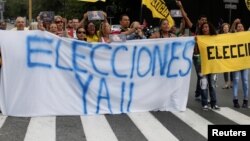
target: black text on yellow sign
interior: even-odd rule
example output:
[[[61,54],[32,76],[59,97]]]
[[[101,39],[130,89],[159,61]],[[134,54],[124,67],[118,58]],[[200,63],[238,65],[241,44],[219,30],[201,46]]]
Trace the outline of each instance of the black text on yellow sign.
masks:
[[[239,58],[247,56],[250,56],[250,41],[249,43],[241,44],[226,45],[222,46],[207,46],[207,54],[208,60],[221,59],[230,59]]]
[[[165,2],[161,0],[152,0],[151,5],[164,17],[168,17],[169,16],[169,12],[166,6],[165,7]]]

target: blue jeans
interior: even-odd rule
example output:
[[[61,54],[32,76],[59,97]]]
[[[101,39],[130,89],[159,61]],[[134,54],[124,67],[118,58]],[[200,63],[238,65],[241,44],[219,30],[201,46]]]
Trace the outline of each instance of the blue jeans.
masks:
[[[239,75],[241,74],[242,85],[243,87],[244,100],[248,100],[248,88],[249,90],[248,81],[248,69],[243,69],[245,70],[241,70],[239,71],[233,72],[233,97],[234,99],[238,99],[238,86],[240,77]]]
[[[200,84],[201,88],[201,102],[202,106],[207,105],[208,105],[208,92],[210,96],[210,100],[211,106],[217,105],[216,104],[217,100],[216,99],[216,93],[215,88],[216,82],[215,78],[216,74],[209,74],[201,76]]]

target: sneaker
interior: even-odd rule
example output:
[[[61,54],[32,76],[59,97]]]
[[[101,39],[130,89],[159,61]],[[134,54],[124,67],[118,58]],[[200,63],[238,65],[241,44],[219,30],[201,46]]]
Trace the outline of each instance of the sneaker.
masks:
[[[223,89],[229,89],[230,86],[226,85],[223,87],[221,88]]]
[[[218,110],[220,110],[220,107],[218,105],[214,105],[212,106],[211,104],[211,109]]]
[[[208,105],[205,105],[201,108],[206,111],[208,110]]]

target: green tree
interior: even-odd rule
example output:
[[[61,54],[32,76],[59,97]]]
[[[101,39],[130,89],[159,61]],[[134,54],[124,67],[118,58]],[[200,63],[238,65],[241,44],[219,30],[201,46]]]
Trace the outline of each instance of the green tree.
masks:
[[[56,15],[61,15],[68,18],[79,17],[77,18],[82,18],[83,12],[85,12],[89,10],[99,10],[102,6],[101,10],[104,10],[102,4],[104,3],[100,4],[99,2],[95,3],[89,3],[83,2],[76,0],[32,0],[32,14],[33,18],[37,18],[35,17],[42,11],[54,11]],[[29,0],[7,0],[6,3],[6,9],[4,13],[5,17],[14,18],[18,16],[21,16],[28,17],[28,10],[29,6],[28,4]]]
[[[91,3],[87,2],[83,2],[76,0],[32,0],[32,18],[34,19],[38,16],[41,11],[54,11],[56,15],[60,15],[69,19],[75,17],[81,19],[83,14],[84,13],[88,11],[95,10],[101,10],[106,11],[106,7],[108,6],[112,6],[112,14],[116,17],[120,17],[118,16],[122,13],[127,13],[130,9],[130,5],[136,1],[139,2],[140,0],[106,0],[106,2],[105,3],[101,2]],[[18,16],[28,17],[29,0],[6,0],[6,9],[4,13],[5,17],[11,18],[15,18]]]
[[[7,0],[5,4],[5,11],[4,13],[5,17],[13,18],[17,16],[26,16],[26,12],[27,4],[26,5],[25,0],[17,0],[19,1],[13,0]]]

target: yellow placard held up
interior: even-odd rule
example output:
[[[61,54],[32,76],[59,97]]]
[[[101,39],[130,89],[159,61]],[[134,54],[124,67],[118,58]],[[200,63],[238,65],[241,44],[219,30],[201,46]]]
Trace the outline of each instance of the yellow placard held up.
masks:
[[[77,1],[90,2],[98,2],[99,1],[106,2],[106,0],[79,0]]]
[[[174,24],[174,21],[170,14],[170,13],[164,1],[165,0],[142,0],[142,4],[146,6],[149,10],[150,9],[154,18],[167,19],[169,23],[169,25],[171,28]]]
[[[229,72],[250,68],[250,33],[249,31],[247,32],[243,32],[233,33],[223,34],[211,36],[197,36],[197,42],[198,44],[201,57],[201,73],[204,74],[216,73]]]

